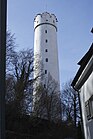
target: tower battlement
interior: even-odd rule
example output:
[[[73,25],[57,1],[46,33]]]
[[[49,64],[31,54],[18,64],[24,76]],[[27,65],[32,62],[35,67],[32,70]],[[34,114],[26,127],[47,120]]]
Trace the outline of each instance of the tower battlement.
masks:
[[[47,13],[49,12],[45,12],[43,13],[37,14],[34,19],[34,29],[35,29],[40,25],[46,24],[54,26],[56,29],[57,32],[57,23],[58,21],[55,15],[53,14]]]

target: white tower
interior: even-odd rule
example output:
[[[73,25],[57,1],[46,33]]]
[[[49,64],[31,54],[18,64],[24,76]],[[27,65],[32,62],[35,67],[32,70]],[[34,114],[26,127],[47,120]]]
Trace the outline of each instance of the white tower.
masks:
[[[43,65],[43,73],[44,73],[46,77],[47,76],[49,72],[50,74],[55,81],[59,84],[59,70],[58,57],[57,40],[57,19],[55,15],[54,14],[50,14],[50,13],[45,12],[41,14],[37,14],[34,20],[34,56],[39,56]],[[33,73],[35,78],[37,74],[37,71]],[[38,68],[38,73],[39,71],[40,73],[40,68]]]

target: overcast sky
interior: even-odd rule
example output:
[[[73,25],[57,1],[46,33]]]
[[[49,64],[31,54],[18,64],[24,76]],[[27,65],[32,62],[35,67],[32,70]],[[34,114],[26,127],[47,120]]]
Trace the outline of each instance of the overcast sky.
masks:
[[[77,63],[87,51],[93,41],[93,35],[90,31],[93,26],[93,0],[8,0],[8,9],[7,24],[8,30],[9,30],[13,33],[15,33],[16,41],[18,45],[17,51],[18,50],[28,48],[33,48],[34,46],[33,41],[34,43],[34,31],[33,27],[34,25],[33,20],[34,22],[34,17],[39,13],[46,12],[46,11],[50,13],[55,14],[58,20],[58,25],[57,23],[58,30],[57,34],[58,42],[58,47],[59,63],[60,77],[60,81],[61,85],[71,79],[73,79],[79,67],[78,65],[77,67]]]

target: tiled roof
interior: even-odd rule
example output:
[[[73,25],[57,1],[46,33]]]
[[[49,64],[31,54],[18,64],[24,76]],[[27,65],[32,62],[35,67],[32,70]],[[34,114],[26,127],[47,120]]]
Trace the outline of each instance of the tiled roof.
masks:
[[[78,63],[79,66],[80,64],[80,67],[74,79],[74,81],[73,79],[71,86],[72,84],[73,88],[76,83],[82,72],[90,59],[92,57],[93,53],[93,42],[89,50],[88,51]]]

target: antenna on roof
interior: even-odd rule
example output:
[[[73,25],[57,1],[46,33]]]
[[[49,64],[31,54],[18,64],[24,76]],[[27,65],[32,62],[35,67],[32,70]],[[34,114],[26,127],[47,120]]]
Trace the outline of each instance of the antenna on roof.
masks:
[[[46,4],[46,12],[47,10],[47,2]]]
[[[45,0],[45,9],[47,13],[47,0]]]

